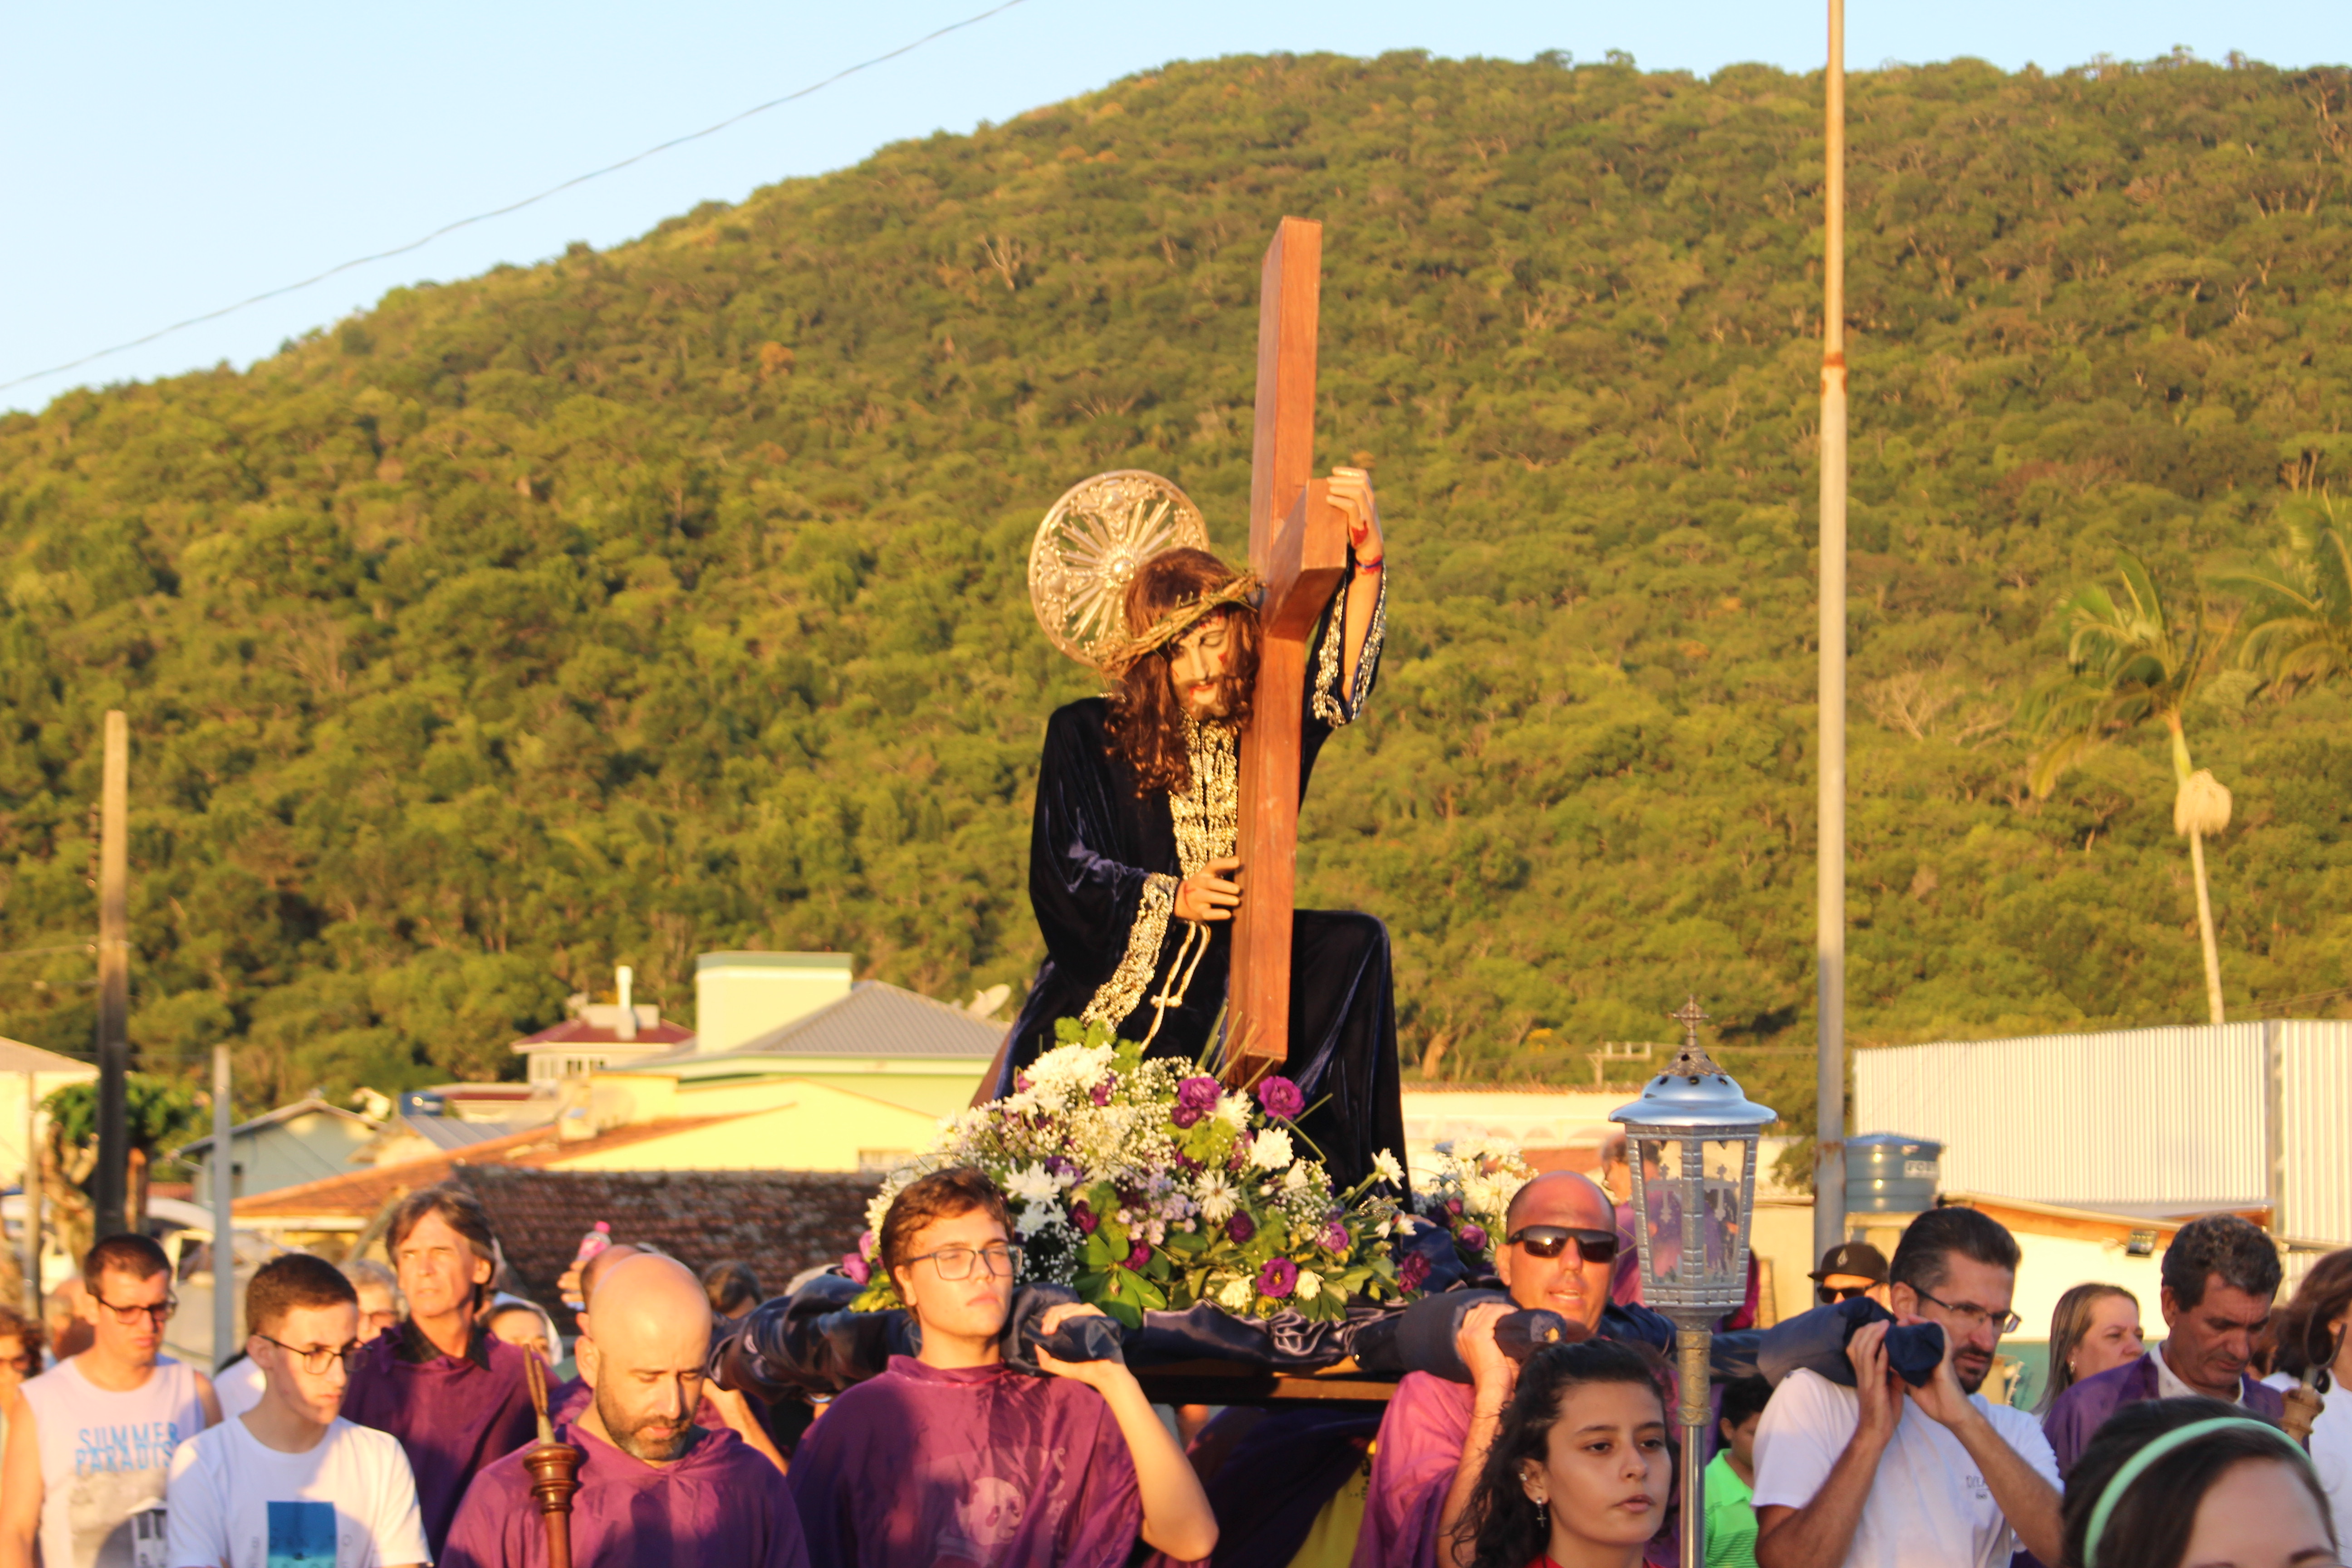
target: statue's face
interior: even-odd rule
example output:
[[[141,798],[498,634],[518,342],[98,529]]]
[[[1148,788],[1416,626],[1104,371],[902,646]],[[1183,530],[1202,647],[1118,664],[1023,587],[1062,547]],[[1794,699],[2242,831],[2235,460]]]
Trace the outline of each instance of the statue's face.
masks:
[[[1197,722],[1223,717],[1232,709],[1230,673],[1235,648],[1229,616],[1213,614],[1172,647],[1168,657],[1170,678],[1178,701]]]

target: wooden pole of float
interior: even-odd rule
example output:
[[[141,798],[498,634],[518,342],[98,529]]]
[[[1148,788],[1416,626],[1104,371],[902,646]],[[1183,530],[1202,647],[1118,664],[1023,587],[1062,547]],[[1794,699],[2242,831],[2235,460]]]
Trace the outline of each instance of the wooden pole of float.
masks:
[[[108,710],[104,716],[100,813],[100,914],[96,1044],[99,1068],[97,1131],[98,1161],[91,1181],[95,1236],[100,1238],[123,1231],[127,1222],[129,1147],[127,1136],[128,1008],[127,854],[128,729],[124,710]]]
[[[1844,1240],[1844,1107],[1846,689],[1847,418],[1843,270],[1844,163],[1843,0],[1828,0],[1828,46],[1825,76],[1825,222],[1823,328],[1820,425],[1819,736],[1817,907],[1817,1134],[1813,1249],[1816,1258]]]

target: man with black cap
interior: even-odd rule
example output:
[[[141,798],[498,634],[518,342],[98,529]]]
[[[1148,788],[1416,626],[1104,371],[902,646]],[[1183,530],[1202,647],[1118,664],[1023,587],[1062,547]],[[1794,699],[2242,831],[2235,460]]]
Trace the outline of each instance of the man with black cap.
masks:
[[[1820,1268],[1808,1277],[1815,1282],[1817,1298],[1822,1305],[1830,1305],[1864,1295],[1883,1307],[1887,1305],[1889,1268],[1885,1258],[1874,1247],[1864,1242],[1846,1242],[1832,1247],[1822,1257]]]

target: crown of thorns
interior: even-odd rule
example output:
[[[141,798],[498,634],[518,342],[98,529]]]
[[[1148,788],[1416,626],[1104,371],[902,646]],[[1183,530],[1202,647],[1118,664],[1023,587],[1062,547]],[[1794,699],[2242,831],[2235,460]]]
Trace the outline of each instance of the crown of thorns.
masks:
[[[1245,570],[1211,592],[1183,602],[1140,634],[1104,645],[1097,654],[1101,668],[1116,677],[1124,676],[1138,661],[1181,640],[1213,612],[1237,605],[1254,605],[1263,583],[1255,573]]]

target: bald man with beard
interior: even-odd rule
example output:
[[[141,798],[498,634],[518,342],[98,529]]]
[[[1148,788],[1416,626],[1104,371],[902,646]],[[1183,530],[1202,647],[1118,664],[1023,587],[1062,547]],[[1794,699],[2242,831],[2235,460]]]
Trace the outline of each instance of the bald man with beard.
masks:
[[[606,1268],[597,1284],[578,1362],[593,1397],[577,1419],[558,1429],[557,1437],[585,1451],[571,1521],[572,1562],[583,1564],[626,1563],[641,1568],[807,1568],[808,1559],[796,1511],[779,1469],[729,1430],[711,1431],[694,1424],[713,1325],[707,1297],[695,1275],[666,1256],[640,1255]],[[526,1449],[506,1456],[479,1473],[458,1509],[439,1568],[547,1568],[547,1537],[521,1458]]]
[[[1467,1507],[1517,1380],[1517,1365],[1496,1345],[1495,1324],[1514,1310],[1541,1309],[1560,1314],[1573,1337],[1619,1337],[1604,1321],[1612,1307],[1611,1280],[1622,1243],[1612,1202],[1600,1187],[1580,1173],[1562,1172],[1539,1175],[1521,1188],[1508,1207],[1503,1241],[1495,1253],[1496,1276],[1511,1303],[1484,1302],[1465,1314],[1454,1342],[1473,1378],[1467,1385],[1418,1371],[1402,1378],[1381,1422],[1352,1568],[1454,1568],[1453,1532]]]

